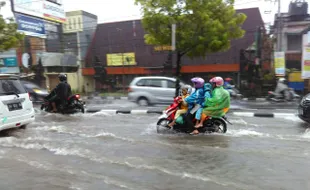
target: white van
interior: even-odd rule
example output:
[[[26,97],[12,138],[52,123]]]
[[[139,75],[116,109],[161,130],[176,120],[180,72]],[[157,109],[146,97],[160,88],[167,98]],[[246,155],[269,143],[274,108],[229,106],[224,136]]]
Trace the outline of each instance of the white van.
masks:
[[[133,102],[137,102],[138,104],[142,106],[146,106],[154,104],[171,104],[175,95],[176,78],[175,80],[175,78],[160,76],[146,76],[142,77],[137,77],[133,79],[129,86],[128,93],[128,99]],[[180,81],[180,86],[182,86],[186,84]]]
[[[30,99],[29,93],[27,92],[21,83],[18,76],[10,74],[0,74],[0,131],[7,129],[20,127],[24,127],[29,124],[35,120],[35,113],[32,102]]]

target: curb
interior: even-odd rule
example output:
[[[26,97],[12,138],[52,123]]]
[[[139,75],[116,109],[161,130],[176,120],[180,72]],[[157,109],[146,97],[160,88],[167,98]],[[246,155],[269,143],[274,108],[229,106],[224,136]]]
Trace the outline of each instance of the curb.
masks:
[[[149,110],[145,109],[141,110],[129,110],[105,109],[98,109],[94,108],[94,109],[91,108],[86,110],[87,113],[98,113],[96,112],[115,114],[136,114],[134,115],[143,114],[162,114],[163,112],[163,110]],[[243,112],[230,112],[237,116],[250,117],[274,117],[274,115],[272,112],[271,114],[265,113],[244,112]],[[236,108],[232,108],[231,111],[255,111],[258,109],[250,109]],[[283,116],[291,116],[295,114],[290,114],[284,113],[282,114],[276,114],[276,118],[277,117],[283,118]]]
[[[257,101],[258,102],[267,101],[267,99],[265,98],[244,98],[241,100],[246,101]]]
[[[254,117],[271,118],[283,118],[290,117],[294,117],[298,114],[286,113],[262,113],[246,112],[233,112],[233,115],[237,116],[248,117]]]
[[[91,110],[86,110],[87,113],[96,113],[100,112],[102,113],[119,114],[131,114],[136,115],[143,114],[141,115],[148,114],[162,114],[163,112],[164,111],[148,110],[116,110],[100,109],[89,109]]]
[[[128,97],[120,97],[106,96],[87,96],[89,97],[84,97],[85,99],[92,100],[128,100]]]

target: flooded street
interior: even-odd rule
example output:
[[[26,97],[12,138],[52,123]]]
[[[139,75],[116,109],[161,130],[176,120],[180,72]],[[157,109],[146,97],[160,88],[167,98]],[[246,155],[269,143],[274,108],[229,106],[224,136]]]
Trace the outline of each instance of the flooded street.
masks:
[[[81,189],[88,190],[107,189],[111,190],[118,189],[165,190],[194,189],[230,190],[235,189],[253,190],[258,189],[310,189],[310,165],[309,159],[310,155],[310,132],[297,117],[289,117],[285,119],[236,117],[232,115],[227,115],[233,124],[228,126],[227,134],[218,134],[193,136],[172,134],[157,134],[155,125],[158,115],[118,115],[100,112],[92,114],[79,114],[67,116],[57,114],[37,113],[35,122],[24,129],[9,131],[7,135],[0,138],[0,156],[1,160],[0,189],[27,189],[44,190]]]

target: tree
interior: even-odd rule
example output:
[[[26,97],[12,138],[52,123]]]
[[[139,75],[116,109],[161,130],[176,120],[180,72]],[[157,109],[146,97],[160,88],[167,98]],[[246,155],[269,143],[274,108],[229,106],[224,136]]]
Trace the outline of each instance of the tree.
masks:
[[[182,56],[186,55],[192,58],[201,56],[204,57],[208,53],[224,51],[229,49],[231,40],[243,37],[245,32],[241,27],[247,16],[243,14],[236,14],[233,6],[234,4],[234,0],[135,0],[136,4],[141,6],[141,8],[143,15],[142,24],[147,33],[145,36],[146,43],[152,45],[167,45],[171,44],[171,25],[176,23],[176,57],[177,61],[176,76],[177,78],[176,89],[176,96],[179,88],[180,66]]]
[[[5,19],[0,13],[0,51],[5,51],[9,49],[17,46],[19,42],[23,39],[24,35],[17,32],[17,24],[15,23],[13,18],[11,18]],[[0,11],[2,7],[5,6],[5,2],[0,2]]]

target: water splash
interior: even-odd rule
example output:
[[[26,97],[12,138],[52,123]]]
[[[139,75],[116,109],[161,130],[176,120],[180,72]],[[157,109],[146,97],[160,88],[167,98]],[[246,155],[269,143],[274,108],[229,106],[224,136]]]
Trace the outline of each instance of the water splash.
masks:
[[[239,137],[245,136],[258,137],[268,137],[272,136],[270,134],[262,133],[255,131],[254,131],[247,129],[242,129],[236,130],[230,129],[232,130],[228,130],[226,134],[230,136]]]

